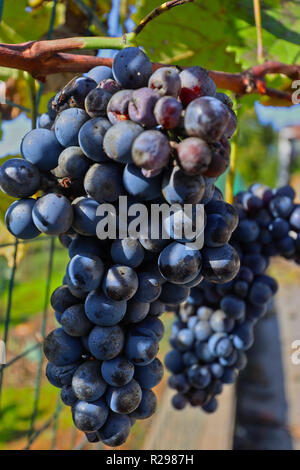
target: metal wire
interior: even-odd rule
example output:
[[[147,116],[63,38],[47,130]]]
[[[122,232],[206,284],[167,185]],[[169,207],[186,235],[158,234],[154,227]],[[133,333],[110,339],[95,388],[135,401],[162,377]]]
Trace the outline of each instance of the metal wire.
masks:
[[[51,429],[51,436],[49,446],[50,449],[56,449],[58,442],[58,436],[60,421],[60,416],[64,406],[60,399],[60,393],[58,393],[54,411],[43,423],[38,422],[38,417],[40,409],[40,403],[43,374],[43,361],[42,342],[37,341],[32,345],[8,360],[6,364],[0,365],[0,415],[6,411],[1,409],[2,396],[4,391],[3,382],[4,375],[9,368],[16,364],[21,360],[28,357],[33,353],[38,353],[37,371],[35,380],[34,393],[31,416],[29,418],[29,427],[27,435],[27,442],[24,449],[29,450],[42,434]],[[10,329],[13,312],[12,304],[17,270],[18,266],[18,250],[21,245],[35,244],[39,247],[39,243],[49,242],[48,253],[48,263],[45,281],[45,287],[44,302],[40,332],[41,339],[45,337],[49,310],[49,301],[53,268],[53,263],[56,247],[55,238],[44,235],[32,240],[16,240],[13,242],[0,244],[0,248],[13,248],[13,254],[12,265],[7,290],[7,301],[3,324],[3,331],[2,336],[7,348],[10,337]],[[96,1],[92,0],[90,8],[81,0],[73,0],[88,17],[88,29],[93,24],[105,33],[107,33],[105,27],[96,15]],[[33,112],[37,117],[42,94],[44,89],[42,83],[38,89],[35,102],[35,109],[31,109],[10,101],[5,102],[8,106],[15,107],[27,113]],[[83,449],[89,444],[83,435],[79,443],[77,439],[77,431],[73,427],[70,433],[70,449]],[[58,0],[54,0],[50,17],[47,39],[52,39],[55,24]],[[0,0],[0,24],[2,20],[4,8],[4,0]],[[44,250],[43,244],[40,250]]]

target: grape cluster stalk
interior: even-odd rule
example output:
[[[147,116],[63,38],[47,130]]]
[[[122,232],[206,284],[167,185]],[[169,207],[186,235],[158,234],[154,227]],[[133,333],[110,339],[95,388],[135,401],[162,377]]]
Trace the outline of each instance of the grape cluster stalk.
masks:
[[[238,211],[224,201],[214,182],[229,167],[230,141],[238,125],[230,97],[216,91],[216,85],[203,67],[193,67],[180,71],[173,67],[162,67],[153,73],[150,59],[138,48],[130,47],[122,50],[115,56],[112,69],[104,66],[95,67],[84,76],[75,77],[49,101],[48,111],[39,118],[38,127],[25,135],[21,144],[21,158],[12,158],[0,167],[0,186],[3,191],[17,199],[8,209],[5,219],[7,229],[18,239],[31,239],[43,234],[58,236],[70,257],[62,283],[52,294],[51,303],[59,326],[46,337],[43,350],[48,361],[47,376],[52,385],[61,388],[61,400],[70,407],[75,426],[86,434],[89,441],[115,447],[124,444],[136,419],[148,419],[156,410],[156,398],[152,389],[162,380],[163,367],[157,355],[164,328],[160,318],[167,305],[174,308],[186,300],[202,280],[218,283],[230,282],[241,268],[238,252],[229,241],[238,223]],[[182,209],[186,203],[192,205],[195,220],[197,204],[204,206],[204,237],[202,245],[193,245],[197,238],[177,237],[175,227],[179,221],[174,215],[169,218],[168,238],[152,236],[150,219],[149,232],[133,237],[99,239],[98,226],[103,219],[98,210],[102,204],[112,204],[119,222],[118,203],[121,196],[127,196],[130,205],[141,202],[150,210],[153,204],[177,205]]]
[[[229,282],[217,284],[206,280],[191,289],[191,293],[184,304],[177,311],[177,317],[173,324],[170,341],[172,349],[165,358],[166,367],[170,370],[169,386],[177,392],[171,400],[175,409],[182,410],[188,405],[199,407],[209,413],[215,412],[218,405],[217,396],[222,393],[223,385],[235,383],[240,371],[245,368],[247,361],[246,351],[253,345],[254,339],[255,325],[265,314],[278,288],[276,280],[266,274],[271,256],[281,256],[300,264],[300,205],[295,202],[295,193],[292,187],[287,185],[274,190],[264,185],[258,183],[252,185],[249,189],[236,195],[234,205],[239,215],[239,223],[233,234],[231,242],[239,254],[241,265],[237,276]],[[207,207],[213,211],[220,202],[212,200]]]

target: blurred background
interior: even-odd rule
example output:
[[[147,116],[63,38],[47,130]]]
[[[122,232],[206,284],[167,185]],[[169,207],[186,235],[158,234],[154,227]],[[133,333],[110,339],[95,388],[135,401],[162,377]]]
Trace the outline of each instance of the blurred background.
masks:
[[[136,423],[123,449],[174,449],[291,448],[300,449],[300,409],[297,397],[300,392],[300,365],[293,365],[291,359],[293,341],[300,338],[300,317],[298,305],[300,278],[300,268],[278,259],[271,264],[270,271],[281,284],[276,303],[257,327],[255,344],[249,355],[249,366],[243,373],[236,389],[227,385],[218,410],[212,417],[196,410],[172,411],[165,378],[156,390],[160,407],[152,419]],[[48,305],[50,294],[61,282],[67,261],[67,252],[58,241],[44,236],[31,243],[19,243],[5,230],[4,215],[13,198],[0,194],[0,336],[6,343],[7,362],[0,370],[0,449],[98,449],[99,445],[89,445],[73,427],[69,409],[63,406],[56,389],[46,381],[41,345],[44,335],[56,326],[54,313]],[[186,66],[200,65],[210,69],[232,72],[244,70],[257,63],[256,50],[256,35],[252,0],[231,0],[227,2],[197,0],[192,4],[175,9],[153,21],[139,36],[139,42],[153,61]],[[0,0],[0,42],[15,43],[39,39],[54,39],[74,36],[105,35],[117,36],[129,31],[153,8],[161,3],[155,0],[14,0]],[[237,173],[234,190],[239,191],[255,181],[273,186],[290,181],[300,197],[300,106],[277,102],[268,98],[250,95],[243,97],[232,97],[239,117]],[[72,74],[50,75],[43,84],[36,82],[24,72],[0,67],[0,78],[6,85],[6,102],[0,106],[0,157],[2,161],[18,155],[22,136],[36,125],[36,117],[46,111],[48,100],[72,78]],[[265,58],[295,64],[299,58],[300,32],[300,5],[298,1],[278,1],[262,1],[263,38]],[[291,89],[291,81],[281,76],[267,77],[268,84],[283,90]],[[166,313],[164,317],[166,332],[160,351],[161,361],[167,351],[172,314]],[[83,52],[112,58],[114,51],[96,50]],[[226,174],[217,183],[224,190]]]

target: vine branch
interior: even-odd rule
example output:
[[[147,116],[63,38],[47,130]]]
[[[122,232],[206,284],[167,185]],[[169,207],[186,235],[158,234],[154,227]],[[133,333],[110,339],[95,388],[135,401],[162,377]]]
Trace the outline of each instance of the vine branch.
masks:
[[[93,38],[73,38],[48,41],[34,41],[21,44],[0,44],[0,66],[7,67],[29,72],[34,78],[44,81],[47,75],[66,72],[83,73],[98,65],[112,66],[112,59],[66,53],[62,51],[74,51],[89,48],[88,44],[100,38]],[[240,73],[229,73],[212,70],[208,72],[218,88],[227,89],[238,95],[253,94],[265,95],[272,98],[291,103],[291,92],[284,91],[267,87],[264,79],[267,74],[282,74],[293,80],[300,79],[300,65],[289,65],[274,61],[270,61],[255,66]],[[105,41],[106,47],[120,49],[128,46],[131,42],[133,37],[131,33],[121,38],[101,38]],[[153,62],[153,71],[166,65]]]

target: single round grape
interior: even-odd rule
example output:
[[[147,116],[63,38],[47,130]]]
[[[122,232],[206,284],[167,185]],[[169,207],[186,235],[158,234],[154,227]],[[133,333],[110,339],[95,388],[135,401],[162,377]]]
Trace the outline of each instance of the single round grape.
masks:
[[[128,414],[134,411],[139,405],[141,401],[142,397],[142,392],[141,388],[137,382],[133,379],[132,381],[125,385],[121,387],[111,387],[108,392],[107,398],[107,402],[111,410],[117,413],[122,414]]]
[[[121,90],[114,94],[110,100],[107,107],[107,115],[109,120],[112,124],[116,124],[119,122],[125,121],[129,119],[128,107],[132,96],[133,90]]]
[[[96,214],[99,204],[98,202],[91,198],[82,197],[75,199],[72,203],[73,212],[74,216],[73,220],[72,227],[76,232],[82,235],[91,236],[95,236],[96,234],[97,223],[99,222],[100,218]]]
[[[230,244],[225,244],[224,246],[217,248],[213,248],[205,247],[201,252],[203,259],[202,273],[205,279],[209,281],[220,283],[228,282],[236,276],[239,270],[240,266],[240,260],[237,252]]]
[[[65,332],[71,336],[78,337],[84,336],[88,334],[92,329],[93,325],[89,320],[85,314],[84,307],[82,304],[76,304],[66,309],[62,314],[60,322]]]
[[[2,191],[15,198],[25,198],[31,196],[37,192],[40,186],[40,173],[37,167],[29,161],[19,158],[12,158],[3,163],[0,168],[0,186]]]
[[[124,316],[126,311],[127,305],[126,301],[116,301],[106,296],[103,292],[99,291],[91,291],[87,297],[85,303],[85,312],[90,321],[97,325],[102,326],[112,326],[118,324],[122,320]]]
[[[72,415],[75,426],[82,431],[89,432],[98,431],[105,423],[107,419],[108,415],[108,408],[104,400],[101,398],[91,403],[84,401],[77,401],[72,408]]]
[[[93,68],[85,75],[88,77],[92,79],[98,84],[103,80],[106,79],[113,78],[112,70],[110,67],[104,66],[97,66]]]
[[[67,285],[63,285],[54,290],[54,291],[51,296],[50,302],[52,307],[55,311],[60,313],[63,314],[66,309],[78,303],[79,303],[79,299],[73,296],[70,291]]]
[[[131,426],[130,418],[126,415],[121,415],[117,413],[110,412],[107,420],[104,426],[100,429],[99,433],[99,437],[106,446],[113,447],[118,447],[124,443],[127,439],[129,435]]]
[[[142,201],[145,200],[152,200],[160,197],[161,193],[161,175],[155,176],[152,178],[146,178],[142,173],[140,169],[136,165],[132,164],[128,164],[125,168],[123,175],[123,183],[126,190],[130,195],[135,197]]]
[[[164,197],[169,204],[196,204],[200,202],[204,194],[205,190],[205,180],[201,175],[189,176],[182,171],[177,165],[171,171],[166,173],[163,180],[162,187],[162,192]]]
[[[205,95],[212,96],[212,97],[216,95],[216,86],[214,82],[210,77],[207,71],[202,67],[198,66],[194,66],[183,70],[180,74],[181,88],[180,94],[180,98],[184,106],[187,106],[189,103],[197,98]]]
[[[124,192],[122,181],[122,172],[119,167],[112,163],[102,163],[100,164],[96,163],[90,167],[90,168],[86,174],[84,180],[84,187],[88,196],[94,199],[99,203],[112,202],[116,201]]]
[[[97,359],[105,361],[113,359],[119,355],[123,348],[124,344],[124,333],[120,326],[116,325],[109,327],[105,327],[95,326],[89,335],[88,342],[89,348],[93,356]]]
[[[125,321],[127,323],[138,323],[142,321],[148,314],[149,313],[150,305],[146,300],[142,301],[137,300],[133,298],[128,301],[127,306]]]
[[[101,88],[97,87],[90,91],[86,97],[84,104],[86,113],[92,118],[101,117],[105,117],[108,103],[112,95],[107,91]]]
[[[21,143],[21,153],[24,159],[30,162],[43,172],[53,170],[57,165],[59,156],[63,148],[53,132],[47,129],[34,129],[25,135]]]
[[[48,361],[46,368],[46,376],[48,380],[52,385],[56,387],[61,388],[65,386],[70,386],[72,382],[72,378],[75,372],[80,364],[80,362],[77,362],[62,366],[58,366]]]
[[[114,262],[118,264],[123,264],[132,268],[139,266],[143,262],[144,258],[144,250],[141,244],[138,240],[130,238],[125,239],[118,239],[113,242],[111,246],[111,255]]]
[[[61,178],[68,177],[73,179],[83,178],[88,169],[90,165],[90,162],[83,152],[80,147],[72,146],[63,150],[59,157],[58,164],[59,177]]]
[[[158,341],[156,336],[151,330],[142,328],[137,328],[135,329],[131,329],[127,337],[125,347],[125,354],[128,360],[135,365],[145,366],[151,363],[155,358],[157,354],[159,345],[158,346]]]
[[[107,296],[114,300],[121,301],[128,300],[134,296],[138,288],[138,277],[135,271],[131,268],[127,266],[121,265],[117,265],[109,268],[104,278],[103,283],[103,289]]]
[[[149,88],[145,87],[135,90],[132,94],[131,99],[128,107],[129,117],[132,121],[137,123],[145,127],[156,127],[156,120],[154,114],[154,108],[156,104],[160,97],[159,93]]]
[[[163,365],[159,359],[155,358],[151,363],[145,366],[135,366],[135,371],[134,376],[135,380],[139,383],[142,388],[150,389],[156,386],[160,383],[162,379],[164,374],[164,370]]]
[[[77,255],[73,257],[70,261],[68,265],[67,272],[67,279],[69,287],[79,289],[84,292],[89,292],[98,288],[101,282],[103,276],[104,270],[104,265],[102,261],[99,257],[91,255]]]
[[[210,145],[211,152],[212,154],[212,158],[207,170],[202,174],[205,176],[210,178],[212,177],[217,178],[225,172],[229,166],[230,160],[230,155],[231,149],[230,144],[228,140],[221,140],[223,141],[212,143]]]
[[[73,220],[73,209],[68,199],[64,195],[53,193],[49,193],[37,200],[32,211],[32,215],[34,223],[39,230],[49,235],[58,235],[68,231],[71,227]]]
[[[162,96],[168,95],[177,98],[181,88],[181,82],[179,74],[175,67],[161,67],[154,72],[151,76],[149,80],[148,87],[156,91]]]
[[[174,98],[169,96],[166,96],[159,99],[155,105],[154,110],[154,114],[157,124],[161,125],[165,129],[173,129],[179,126],[181,118],[182,112],[182,106],[180,102]]]
[[[108,157],[117,162],[126,164],[132,162],[132,156],[131,152],[134,141],[137,137],[143,131],[142,127],[138,124],[128,120],[126,121],[120,122],[112,126],[105,134],[103,143],[104,149]]]
[[[170,282],[166,282],[166,283],[162,285],[162,291],[159,300],[168,305],[175,306],[175,305],[179,305],[185,301],[188,297],[190,293],[190,288],[186,287],[183,285],[174,284]]]
[[[113,359],[103,361],[101,368],[102,376],[107,383],[108,384],[114,387],[120,387],[125,385],[129,383],[133,379],[135,368],[132,363],[128,361],[125,357],[119,356]]]
[[[148,389],[142,389],[142,397],[141,401],[139,405],[130,415],[130,417],[132,417],[136,419],[146,419],[150,417],[155,413],[157,405],[157,400],[155,395],[153,391]]]
[[[195,137],[191,137],[181,141],[177,148],[178,159],[180,166],[185,173],[190,176],[203,174],[207,171],[212,159],[212,153],[209,146],[205,141]]]
[[[152,72],[152,65],[149,59],[141,49],[134,47],[129,47],[120,51],[115,55],[112,69],[114,77],[117,82],[121,84],[123,88],[136,89],[147,85]]]
[[[73,376],[72,381],[72,387],[73,391],[78,399],[90,402],[94,402],[104,395],[107,385],[104,381],[101,375],[101,362],[94,360],[92,361],[87,361],[80,365],[77,369]]]
[[[52,331],[46,338],[44,342],[44,353],[47,359],[52,363],[57,366],[64,366],[69,365],[76,362],[80,360],[83,353],[83,348],[79,338],[72,337],[67,334],[61,327]]]
[[[218,100],[209,96],[204,96],[206,97],[197,98],[188,105],[185,115],[185,128],[188,135],[196,137],[199,137],[208,142],[216,142],[220,140],[227,126],[229,119],[229,113],[225,106]]]
[[[198,275],[202,265],[202,259],[200,251],[179,243],[178,242],[174,242],[169,245],[161,252],[158,262],[160,272],[167,281],[177,284],[183,284],[192,280]]]
[[[150,130],[141,133],[135,140],[133,144],[132,151],[132,159],[136,166],[141,167],[145,169],[152,170],[157,170],[162,168],[166,166],[169,160],[170,153],[171,149],[168,140],[166,136],[160,132],[156,130]]]
[[[37,126],[38,128],[42,128],[50,130],[52,129],[54,122],[55,121],[51,119],[48,113],[44,113],[39,117]]]
[[[65,147],[72,146],[78,146],[78,134],[82,126],[89,118],[88,114],[82,109],[78,108],[70,108],[61,112],[57,118],[55,122],[55,135],[60,144]]]
[[[24,239],[32,239],[37,237],[41,232],[36,226],[33,220],[32,212],[36,202],[34,199],[29,198],[16,201],[10,205],[5,215],[5,222],[7,230],[13,235],[17,238]]]
[[[101,117],[89,120],[82,126],[79,132],[79,144],[82,150],[87,157],[92,160],[99,163],[109,161],[104,151],[103,146],[103,142],[104,136],[107,131],[111,126],[110,122],[106,119]]]

